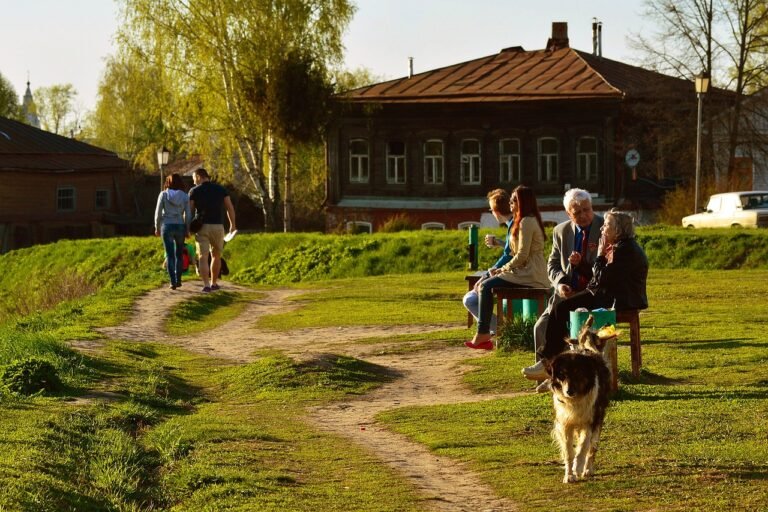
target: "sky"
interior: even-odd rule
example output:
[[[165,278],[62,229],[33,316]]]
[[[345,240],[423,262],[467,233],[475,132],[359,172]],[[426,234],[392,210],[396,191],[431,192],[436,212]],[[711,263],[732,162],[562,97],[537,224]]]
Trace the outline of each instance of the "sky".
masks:
[[[376,76],[385,79],[399,78],[408,74],[408,57],[413,57],[415,73],[494,54],[507,47],[522,46],[528,51],[545,48],[553,21],[567,21],[571,47],[586,51],[592,51],[591,25],[593,16],[603,23],[603,56],[632,63],[637,61],[627,44],[626,35],[648,29],[642,20],[643,0],[352,0],[357,6],[357,11],[345,34],[345,66],[350,69],[366,67]],[[32,91],[39,87],[71,83],[78,92],[76,106],[82,115],[94,107],[106,58],[113,53],[114,33],[118,24],[117,6],[113,0],[0,0],[0,73],[11,82],[21,99],[30,79]]]

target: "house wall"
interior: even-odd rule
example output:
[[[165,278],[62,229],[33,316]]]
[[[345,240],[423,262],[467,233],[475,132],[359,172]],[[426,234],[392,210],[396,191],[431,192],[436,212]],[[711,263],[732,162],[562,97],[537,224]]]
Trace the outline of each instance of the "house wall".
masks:
[[[478,198],[482,205],[487,191],[499,187],[511,189],[520,184],[532,186],[540,198],[550,197],[553,209],[562,209],[561,198],[566,187],[583,187],[603,198],[614,198],[616,194],[617,173],[622,172],[617,155],[616,127],[619,108],[618,102],[563,102],[556,101],[536,106],[520,106],[512,104],[438,104],[388,105],[344,116],[329,132],[327,139],[327,155],[329,168],[327,189],[328,229],[332,230],[345,221],[345,210],[350,218],[363,215],[379,223],[380,218],[389,213],[384,209],[366,212],[364,208],[346,209],[338,206],[344,198],[422,198],[429,201],[438,198]],[[504,138],[520,139],[521,146],[521,180],[503,182],[500,177],[499,141]],[[443,184],[425,184],[423,144],[430,139],[443,140],[445,179]],[[461,143],[463,139],[477,139],[481,145],[481,178],[479,184],[461,184]],[[555,137],[559,143],[559,173],[555,180],[544,182],[539,180],[538,140],[543,137]],[[576,145],[579,137],[594,137],[597,142],[598,176],[585,182],[578,179]],[[406,148],[406,182],[402,184],[386,183],[387,141],[402,140]],[[369,141],[369,179],[367,183],[350,182],[350,141],[358,138]],[[480,212],[476,209],[469,219],[463,211],[433,211],[407,210],[408,215],[416,219],[445,217],[450,224],[479,219]]]
[[[94,172],[20,172],[6,171],[2,173],[2,182],[14,185],[0,187],[0,252],[41,243],[46,243],[65,238],[81,238],[109,236],[115,234],[114,218],[131,213],[132,187],[129,177],[123,170]],[[63,187],[74,188],[74,208],[70,210],[57,209],[57,191]],[[103,208],[96,208],[96,190],[108,191],[108,204]]]

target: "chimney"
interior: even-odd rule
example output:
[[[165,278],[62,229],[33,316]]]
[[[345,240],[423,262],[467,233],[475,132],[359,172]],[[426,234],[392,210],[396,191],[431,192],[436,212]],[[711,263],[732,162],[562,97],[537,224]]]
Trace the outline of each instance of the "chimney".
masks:
[[[593,55],[595,56],[602,57],[602,22],[598,21],[596,17],[593,17],[592,26],[593,48]]]
[[[552,35],[547,44],[547,50],[552,51],[569,47],[568,31],[567,26],[567,22],[552,22]]]
[[[597,38],[598,42],[598,56],[602,58],[602,22],[598,22],[598,28],[597,26],[598,34]]]
[[[413,62],[414,58],[412,57],[408,57],[409,63],[409,67],[408,78],[411,78],[413,75]]]
[[[592,37],[593,55],[597,56],[598,46],[598,39],[597,32],[598,22],[596,17],[593,17],[592,22]]]

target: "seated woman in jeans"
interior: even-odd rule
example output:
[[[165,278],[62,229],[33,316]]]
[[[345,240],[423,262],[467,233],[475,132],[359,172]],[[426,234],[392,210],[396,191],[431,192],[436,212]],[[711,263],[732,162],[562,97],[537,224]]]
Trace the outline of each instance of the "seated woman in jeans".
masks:
[[[479,287],[479,312],[477,333],[472,340],[464,343],[468,348],[489,350],[493,349],[490,331],[490,325],[494,303],[492,289],[500,287],[520,288],[533,287],[549,288],[549,282],[544,254],[545,232],[533,189],[520,185],[511,194],[510,207],[514,220],[510,233],[511,246],[513,254],[513,258],[499,268],[491,269],[489,278],[482,281]]]
[[[605,214],[598,251],[598,256],[593,267],[593,277],[585,290],[577,293],[559,302],[552,310],[546,330],[544,346],[537,353],[542,359],[534,365],[523,369],[523,376],[533,380],[542,380],[547,378],[545,367],[546,361],[550,360],[566,349],[565,339],[568,333],[567,325],[572,311],[582,307],[590,310],[602,307],[607,308],[614,307],[618,310],[635,309],[644,309],[648,307],[646,284],[648,269],[647,257],[635,238],[633,219],[630,214],[613,209]]]

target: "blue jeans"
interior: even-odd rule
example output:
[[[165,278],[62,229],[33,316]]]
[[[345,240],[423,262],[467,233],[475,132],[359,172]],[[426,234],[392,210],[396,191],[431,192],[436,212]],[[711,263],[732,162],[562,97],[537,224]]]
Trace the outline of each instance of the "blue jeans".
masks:
[[[183,270],[183,251],[186,228],[185,224],[163,224],[161,228],[161,235],[164,245],[167,263],[167,269],[170,279],[171,284],[177,287],[181,282],[181,277]]]
[[[466,309],[471,313],[475,320],[479,320],[479,295],[474,289],[469,291],[464,295],[463,299],[463,303]],[[490,324],[490,332],[496,332],[496,315],[492,313]]]
[[[479,306],[478,325],[477,334],[489,334],[491,328],[491,324],[495,302],[492,290],[494,287],[519,288],[529,288],[528,286],[524,286],[507,281],[499,277],[491,277],[482,281],[479,291]]]

